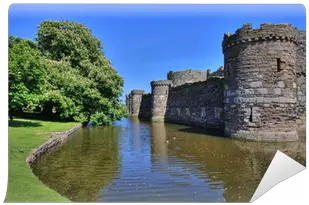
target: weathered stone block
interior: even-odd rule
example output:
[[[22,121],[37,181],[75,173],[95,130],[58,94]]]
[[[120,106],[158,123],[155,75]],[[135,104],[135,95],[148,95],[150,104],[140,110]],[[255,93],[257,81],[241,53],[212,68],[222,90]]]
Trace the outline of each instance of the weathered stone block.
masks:
[[[274,90],[274,94],[277,95],[281,95],[281,89],[279,88],[275,88]]]
[[[277,86],[280,88],[285,88],[285,83],[283,81],[279,81],[278,83],[277,81]]]
[[[190,115],[190,111],[189,108],[186,108],[186,115],[189,116]]]
[[[244,108],[244,114],[248,116],[251,115],[251,108]]]
[[[260,81],[255,81],[257,82],[253,82],[249,83],[249,86],[253,88],[263,87],[262,86],[262,82]]]
[[[268,89],[266,88],[261,88],[257,89],[257,91],[258,93],[263,95],[268,93]]]
[[[256,100],[257,103],[263,103],[264,101],[264,97],[257,97]]]

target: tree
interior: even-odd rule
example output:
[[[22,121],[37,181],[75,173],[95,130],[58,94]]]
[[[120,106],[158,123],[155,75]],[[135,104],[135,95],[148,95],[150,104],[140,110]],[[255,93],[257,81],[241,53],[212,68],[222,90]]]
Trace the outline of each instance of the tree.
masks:
[[[40,51],[36,48],[36,44],[29,40],[14,37],[10,36],[9,39],[9,114],[17,110],[21,110],[23,108],[27,108],[31,110],[39,105],[40,99],[42,92],[42,87],[45,82],[45,77],[46,75],[42,61],[42,56]]]
[[[63,117],[72,117],[80,121],[85,122],[91,121],[96,124],[109,124],[114,121],[125,115],[125,110],[120,104],[119,98],[122,94],[123,80],[116,70],[112,68],[110,61],[106,58],[102,49],[102,44],[97,38],[92,35],[90,30],[81,24],[65,21],[45,21],[40,24],[37,36],[38,47],[46,58],[50,60],[48,66],[50,83],[47,90],[54,91],[49,95],[45,96],[44,106],[48,113],[51,107],[56,107],[61,113]]]

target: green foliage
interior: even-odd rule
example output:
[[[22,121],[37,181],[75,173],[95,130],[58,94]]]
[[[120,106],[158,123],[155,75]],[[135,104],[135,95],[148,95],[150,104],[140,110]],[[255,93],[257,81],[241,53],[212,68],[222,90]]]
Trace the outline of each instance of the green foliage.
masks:
[[[53,111],[65,120],[77,120],[84,123],[90,121],[95,124],[102,125],[108,124],[126,115],[126,111],[120,103],[119,98],[122,94],[123,80],[116,70],[112,68],[111,63],[104,55],[102,48],[102,44],[97,38],[92,35],[90,30],[81,24],[65,21],[45,21],[40,24],[37,35],[37,44],[33,42],[17,38],[9,38],[12,45],[9,48],[12,59],[18,58],[18,65],[12,61],[9,71],[12,66],[12,74],[17,69],[28,77],[24,71],[26,66],[32,71],[30,68],[34,68],[42,72],[36,72],[30,75],[30,77],[35,75],[36,83],[38,89],[30,90],[26,87],[31,83],[26,83],[25,88],[21,86],[13,88],[19,84],[13,83],[10,90],[11,94],[21,93],[10,104],[15,107],[20,108],[27,106],[36,107],[39,102],[42,106],[44,115],[51,115]],[[16,45],[27,47],[26,52],[22,53],[24,49],[20,48],[16,51]],[[21,54],[24,54],[21,59],[17,57]],[[27,62],[33,62],[30,66]]]
[[[45,82],[44,81],[46,73],[42,61],[42,56],[40,51],[35,47],[35,43],[28,40],[13,37],[9,37],[9,110],[12,111],[19,109],[24,108],[34,109],[39,104],[42,86]]]

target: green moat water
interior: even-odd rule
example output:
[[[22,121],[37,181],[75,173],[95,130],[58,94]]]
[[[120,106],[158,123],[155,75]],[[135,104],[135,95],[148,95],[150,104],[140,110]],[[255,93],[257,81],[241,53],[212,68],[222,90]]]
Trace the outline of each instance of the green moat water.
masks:
[[[56,151],[42,157],[38,163],[33,166],[33,171],[42,182],[62,195],[76,202],[133,202],[137,201],[144,202],[233,202],[238,201],[245,202],[249,201],[263,176],[275,153],[278,149],[286,153],[299,162],[305,165],[305,141],[284,143],[272,143],[243,141],[205,134],[205,129],[179,125],[144,122],[133,118],[123,120],[107,127],[86,127],[81,129],[73,135]]]

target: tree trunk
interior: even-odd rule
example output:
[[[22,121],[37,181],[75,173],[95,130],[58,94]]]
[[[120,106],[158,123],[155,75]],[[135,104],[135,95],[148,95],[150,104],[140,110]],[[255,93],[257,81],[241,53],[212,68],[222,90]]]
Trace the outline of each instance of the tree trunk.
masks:
[[[53,115],[52,109],[53,111],[53,106],[49,104],[43,106],[42,114],[45,119],[51,119]]]

